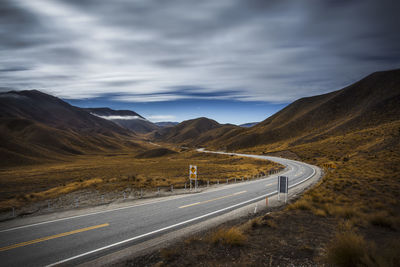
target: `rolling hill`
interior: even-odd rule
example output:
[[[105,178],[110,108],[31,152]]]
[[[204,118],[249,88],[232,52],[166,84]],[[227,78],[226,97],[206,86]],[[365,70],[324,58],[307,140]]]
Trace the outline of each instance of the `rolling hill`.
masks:
[[[236,132],[229,139],[225,136],[208,143],[214,147],[225,148],[232,150],[270,144],[283,141],[289,142],[293,145],[307,143],[322,140],[328,137],[340,135],[393,121],[399,120],[400,116],[400,70],[391,70],[393,71],[376,72],[357,82],[340,90],[326,94],[310,97],[302,98],[294,102],[275,114],[251,128]]]
[[[225,124],[227,125],[222,125],[215,121],[207,118],[202,117],[200,118],[184,121],[175,126],[161,129],[153,134],[151,138],[155,141],[167,142],[193,146],[200,145],[218,138],[221,138],[227,134],[232,133],[240,129],[240,127],[233,125]]]
[[[135,112],[128,110],[113,110],[109,108],[86,108],[86,110],[93,115],[109,120],[119,125],[124,128],[131,130],[137,133],[148,133],[161,128],[158,125],[149,121],[142,116]]]
[[[135,137],[134,133],[119,126],[114,123],[92,115],[82,109],[72,106],[57,98],[38,91],[27,91],[0,93],[0,136],[1,166],[7,167],[16,165],[33,164],[49,161],[58,160],[64,156],[84,154],[88,152],[113,150],[128,147],[139,147],[135,142],[131,141]]]
[[[394,70],[374,73],[347,87],[327,94],[299,99],[257,125],[250,128],[234,129],[219,137],[209,138],[210,132],[220,130],[218,126],[199,134],[194,141],[202,140],[208,148],[234,150],[251,154],[265,154],[295,159],[319,166],[324,169],[324,176],[319,182],[279,212],[269,209],[258,218],[230,224],[214,229],[168,248],[174,256],[168,258],[168,266],[175,266],[180,264],[212,266],[219,264],[246,264],[250,261],[258,263],[275,261],[272,265],[301,265],[320,266],[396,266],[399,258],[400,220],[400,70]],[[220,240],[222,236],[231,236],[234,231],[244,234],[243,245],[237,247],[235,256],[233,244],[226,244],[222,250],[215,249],[216,244],[207,240]],[[156,252],[148,256],[146,260],[163,258],[163,253]],[[200,251],[207,251],[207,257],[198,257]],[[291,247],[287,252],[282,252],[282,247]],[[248,259],[243,260],[243,254],[250,255]],[[286,259],[282,264],[279,259]]]

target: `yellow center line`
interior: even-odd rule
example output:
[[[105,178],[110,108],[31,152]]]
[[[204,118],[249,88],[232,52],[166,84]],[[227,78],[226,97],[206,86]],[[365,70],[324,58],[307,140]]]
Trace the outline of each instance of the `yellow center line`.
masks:
[[[108,226],[110,225],[107,223],[104,224],[98,225],[80,229],[75,230],[50,236],[40,238],[33,240],[20,243],[0,248],[0,251],[4,251],[12,249],[29,245],[45,241],[57,238],[75,234],[91,230]]]
[[[233,196],[245,193],[246,192],[248,191],[243,191],[239,192],[232,194],[216,198],[205,201],[199,202],[194,203],[178,207],[180,208],[184,208],[194,206],[196,205],[203,204],[218,200]]]

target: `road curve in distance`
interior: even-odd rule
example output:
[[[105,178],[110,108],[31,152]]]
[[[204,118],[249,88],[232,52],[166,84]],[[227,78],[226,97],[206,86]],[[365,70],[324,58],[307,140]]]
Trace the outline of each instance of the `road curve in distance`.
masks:
[[[155,201],[138,205],[134,205],[92,213],[50,221],[45,221],[35,224],[4,228],[0,225],[0,266],[42,266],[65,265],[70,266],[85,262],[159,236],[168,232],[176,230],[217,216],[260,200],[261,199],[276,194],[277,186],[277,176],[273,175],[257,180],[232,184],[215,189],[193,194],[187,194],[177,197],[168,197]],[[289,176],[289,187],[293,187],[311,178],[316,172],[317,167],[301,162],[275,157],[256,155],[234,154],[241,156],[274,161],[286,166],[285,170],[279,174]]]

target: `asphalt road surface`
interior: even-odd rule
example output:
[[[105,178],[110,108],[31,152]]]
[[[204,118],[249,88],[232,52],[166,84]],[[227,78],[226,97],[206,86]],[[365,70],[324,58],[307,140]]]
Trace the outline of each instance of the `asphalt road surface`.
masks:
[[[222,187],[217,190],[211,190],[200,193],[188,194],[182,197],[159,200],[155,199],[153,202],[66,218],[0,230],[0,266],[24,266],[73,265],[84,262],[150,239],[158,236],[219,215],[232,210],[250,204],[277,192],[277,175],[263,179],[250,181]],[[293,187],[313,176],[317,167],[296,161],[273,157],[240,154],[239,155],[271,160],[286,165],[285,171],[279,174],[289,176],[289,188]]]

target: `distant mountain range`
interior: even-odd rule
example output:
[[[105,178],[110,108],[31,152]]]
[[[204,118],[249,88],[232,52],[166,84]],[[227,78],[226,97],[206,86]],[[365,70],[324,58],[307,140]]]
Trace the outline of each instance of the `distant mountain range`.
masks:
[[[148,133],[163,128],[156,124],[149,121],[142,116],[137,113],[133,111],[127,110],[113,110],[109,108],[86,108],[85,110],[94,115],[111,121],[119,125],[120,126],[133,131],[137,133]]]
[[[400,69],[374,73],[346,88],[326,94],[299,99],[260,123],[241,125],[222,124],[204,117],[185,121],[178,124],[174,122],[153,123],[133,111],[125,110],[114,110],[107,108],[96,108],[84,109],[73,106],[57,98],[35,90],[0,93],[0,166],[8,166],[39,163],[45,161],[56,160],[65,155],[75,155],[98,151],[120,150],[126,148],[144,151],[143,147],[138,144],[139,136],[135,133],[147,133],[146,138],[155,142],[166,142],[189,146],[205,146],[216,149],[234,150],[271,144],[284,141],[294,145],[302,144],[345,134],[354,131],[377,126],[399,120],[400,116]]]
[[[400,119],[400,69],[374,73],[348,87],[327,94],[310,97],[302,98],[294,102],[272,116],[250,128],[245,128],[232,125],[221,125],[214,121],[206,118],[201,118],[183,122],[173,127],[156,132],[153,136],[155,141],[171,142],[194,146],[206,146],[231,150],[257,146],[288,140],[293,144],[300,144],[318,140],[334,135],[339,135],[359,129],[371,127]]]

